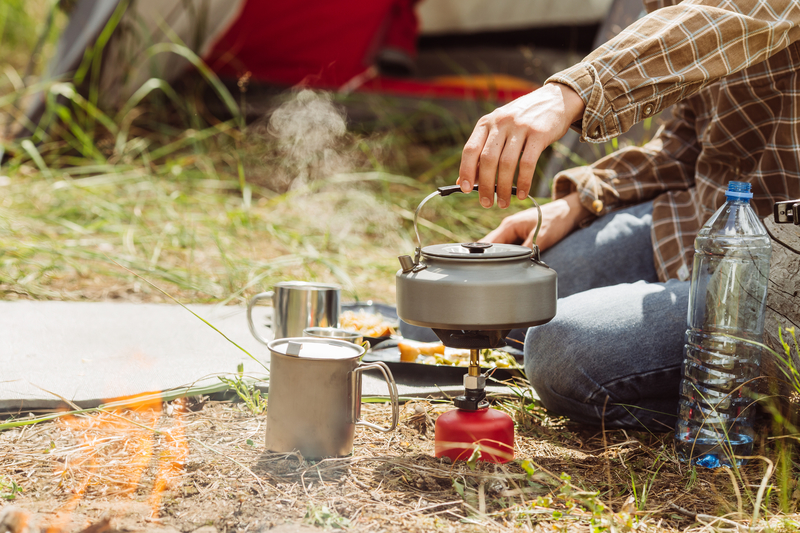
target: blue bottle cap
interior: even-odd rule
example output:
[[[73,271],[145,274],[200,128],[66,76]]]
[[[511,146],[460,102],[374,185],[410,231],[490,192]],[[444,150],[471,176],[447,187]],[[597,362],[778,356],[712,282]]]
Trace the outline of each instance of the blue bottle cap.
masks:
[[[754,195],[750,192],[751,188],[751,184],[747,182],[731,181],[728,184],[728,188],[725,194],[727,200],[749,201]]]

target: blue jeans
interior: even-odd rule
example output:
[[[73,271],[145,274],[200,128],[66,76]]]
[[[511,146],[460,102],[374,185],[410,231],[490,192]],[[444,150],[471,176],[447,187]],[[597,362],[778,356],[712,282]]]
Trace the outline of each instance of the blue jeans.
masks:
[[[551,413],[566,416],[575,422],[598,425],[604,422],[606,428],[633,428],[663,431],[675,428],[690,283],[671,280],[665,283],[657,282],[650,235],[653,203],[649,202],[610,213],[585,228],[578,230],[542,254],[542,259],[558,273],[558,299],[557,315],[550,323],[528,329],[524,347],[526,375],[544,405]]]

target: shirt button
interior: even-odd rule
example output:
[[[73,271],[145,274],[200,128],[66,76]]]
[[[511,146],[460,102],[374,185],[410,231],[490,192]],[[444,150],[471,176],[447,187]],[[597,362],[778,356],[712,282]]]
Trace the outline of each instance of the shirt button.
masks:
[[[601,131],[599,126],[597,127],[596,127],[592,134],[592,138],[594,138],[596,139],[600,137]]]
[[[647,104],[644,108],[643,112],[645,116],[649,116],[653,113],[654,109],[654,106],[651,104]]]

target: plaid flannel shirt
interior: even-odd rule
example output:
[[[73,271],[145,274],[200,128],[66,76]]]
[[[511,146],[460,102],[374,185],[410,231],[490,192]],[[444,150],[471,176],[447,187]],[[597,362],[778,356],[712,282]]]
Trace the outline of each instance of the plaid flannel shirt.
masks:
[[[553,194],[556,199],[578,190],[583,205],[596,214],[653,199],[652,239],[656,269],[660,280],[690,278],[694,238],[703,224],[725,200],[724,192],[730,179],[752,183],[752,204],[759,217],[770,215],[774,201],[800,197],[800,1],[784,0],[644,0],[649,13],[578,63],[546,80],[566,84],[579,93],[587,106],[581,122],[572,126],[580,131],[582,141],[603,142],[628,130],[634,124],[674,104],[672,117],[645,146],[624,148],[588,166],[563,171],[554,178]]]

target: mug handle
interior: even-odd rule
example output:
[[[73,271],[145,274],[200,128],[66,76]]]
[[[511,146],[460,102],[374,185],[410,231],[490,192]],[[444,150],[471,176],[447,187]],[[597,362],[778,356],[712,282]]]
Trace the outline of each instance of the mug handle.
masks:
[[[350,380],[354,389],[352,392],[353,403],[352,410],[352,420],[354,420],[356,425],[362,425],[381,432],[387,433],[396,429],[399,418],[399,398],[396,383],[388,366],[382,362],[372,362],[370,363],[360,363],[358,367],[353,370],[354,376],[358,378]],[[392,405],[392,418],[391,427],[387,428],[368,422],[359,419],[361,391],[361,378],[360,374],[364,371],[371,369],[379,369],[388,385],[390,398]]]
[[[274,291],[266,291],[258,294],[252,297],[248,303],[247,310],[247,319],[250,332],[257,340],[266,345],[271,341],[263,337],[258,333],[252,319],[252,310],[254,306],[259,300],[266,299],[273,299]]]

